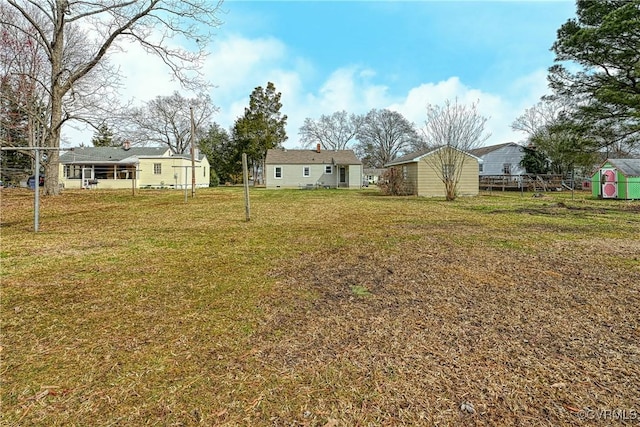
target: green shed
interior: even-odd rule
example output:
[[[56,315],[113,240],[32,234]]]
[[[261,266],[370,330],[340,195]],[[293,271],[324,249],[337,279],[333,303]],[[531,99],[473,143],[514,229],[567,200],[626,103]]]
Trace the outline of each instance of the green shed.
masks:
[[[596,171],[591,179],[592,187],[592,193],[594,197],[617,199],[636,200],[640,199],[640,159],[607,159]]]

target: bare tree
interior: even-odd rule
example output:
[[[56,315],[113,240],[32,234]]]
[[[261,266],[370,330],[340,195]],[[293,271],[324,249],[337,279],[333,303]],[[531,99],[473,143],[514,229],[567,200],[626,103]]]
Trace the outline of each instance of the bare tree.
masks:
[[[43,52],[48,62],[47,81],[43,83],[47,98],[47,118],[43,145],[55,148],[60,147],[61,127],[67,121],[73,119],[73,110],[64,110],[64,99],[82,98],[87,92],[92,93],[92,88],[82,85],[96,68],[106,63],[108,53],[118,48],[117,42],[126,40],[138,42],[146,52],[160,56],[176,78],[183,84],[189,87],[201,85],[198,72],[205,50],[206,42],[210,40],[210,30],[221,24],[216,15],[221,5],[221,1],[201,0],[95,0],[90,2],[78,0],[6,0],[24,19],[12,21],[2,16],[2,26],[13,27],[30,37]],[[58,194],[58,151],[52,150],[49,154],[46,169],[45,194]],[[188,41],[193,50],[172,47],[168,42],[177,38]],[[82,49],[73,49],[77,42],[82,42]],[[110,73],[113,85],[118,75]]]
[[[524,132],[529,140],[545,132],[559,120],[561,115],[569,111],[569,107],[567,103],[556,100],[548,100],[544,99],[531,107],[526,109],[524,113],[515,119],[511,126],[512,130]]]
[[[191,111],[192,109],[196,133],[193,140],[203,137],[211,122],[211,118],[217,110],[213,105],[209,96],[205,94],[200,94],[196,97],[190,99],[183,97],[178,91],[169,96],[159,96],[148,102],[145,106],[133,109],[130,115],[131,129],[130,139],[134,144],[145,145],[149,143],[169,147],[174,153],[181,154],[188,152],[191,136]]]
[[[595,153],[604,146],[616,153],[620,153],[624,156],[630,154],[624,149],[628,147],[624,141],[610,142],[616,138],[603,139],[603,132],[592,133],[587,138],[581,125],[569,120],[577,107],[572,103],[576,101],[567,97],[555,96],[553,98],[547,97],[528,109],[512,123],[512,129],[526,134],[530,156],[535,156],[539,159],[545,159],[547,164],[554,173],[564,174],[571,171],[575,168],[589,170],[597,160]],[[527,155],[527,161],[531,160]]]
[[[301,141],[305,147],[314,147],[319,143],[324,150],[342,150],[347,148],[349,144],[357,135],[365,118],[361,115],[349,114],[345,111],[334,112],[332,115],[322,115],[319,120],[315,121],[307,117],[299,131],[301,137]]]
[[[0,137],[3,146],[27,146],[32,147],[37,145],[39,137],[43,134],[42,129],[45,123],[43,114],[46,103],[45,88],[43,84],[46,78],[47,61],[41,50],[32,38],[15,27],[5,24],[10,21],[19,21],[22,16],[2,2],[0,6],[0,98],[2,126],[0,130]],[[28,155],[33,156],[33,152],[24,152]]]
[[[357,135],[358,143],[357,150],[360,157],[364,159],[367,165],[373,167],[381,167],[397,157],[414,144],[419,137],[414,125],[398,112],[392,111],[385,109],[381,110],[373,109],[366,116]]]
[[[427,146],[434,149],[433,153],[425,158],[440,180],[445,184],[446,200],[456,200],[458,185],[465,163],[469,158],[468,151],[480,146],[489,138],[490,134],[484,134],[484,127],[488,119],[479,114],[477,110],[477,102],[470,106],[458,104],[457,99],[453,102],[447,100],[443,106],[428,105],[424,131],[424,141]]]

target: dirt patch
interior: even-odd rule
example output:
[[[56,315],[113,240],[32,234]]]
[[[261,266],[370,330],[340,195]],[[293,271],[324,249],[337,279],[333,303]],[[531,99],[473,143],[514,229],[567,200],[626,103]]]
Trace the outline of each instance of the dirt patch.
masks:
[[[463,249],[449,246],[443,253],[442,242],[427,237],[400,245],[391,252],[367,251],[307,259],[275,272],[283,294],[300,294],[296,306],[278,306],[277,297],[264,303],[270,319],[256,336],[256,359],[283,383],[309,384],[310,422],[336,418],[346,425],[394,425],[398,424],[449,425],[577,425],[600,409],[638,410],[640,374],[639,320],[640,306],[640,269],[633,274],[601,263],[591,243],[571,249],[580,256],[560,257],[561,248],[527,255],[489,248]]]

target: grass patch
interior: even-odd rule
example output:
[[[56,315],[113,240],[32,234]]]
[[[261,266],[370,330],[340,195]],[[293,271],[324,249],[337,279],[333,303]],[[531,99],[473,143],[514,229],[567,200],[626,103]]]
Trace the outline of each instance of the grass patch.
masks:
[[[19,189],[1,189],[1,389],[3,425],[459,425],[590,425],[580,417],[593,409],[638,411],[640,374],[640,240],[640,205],[636,202],[605,201],[555,192],[540,198],[498,193],[448,202],[414,197],[381,197],[374,191],[311,191],[251,189],[252,221],[244,222],[243,191],[238,188],[199,189],[196,198],[184,203],[183,192],[147,190],[132,196],[128,191],[71,191],[41,200],[40,233],[33,234],[33,192]]]
[[[351,286],[351,291],[355,296],[362,297],[366,297],[371,295],[371,293],[367,287],[360,285],[355,285]]]

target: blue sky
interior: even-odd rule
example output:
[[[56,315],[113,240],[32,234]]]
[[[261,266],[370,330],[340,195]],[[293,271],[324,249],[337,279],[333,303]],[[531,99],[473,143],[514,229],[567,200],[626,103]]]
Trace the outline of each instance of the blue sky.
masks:
[[[286,147],[299,147],[298,131],[305,118],[317,119],[321,115],[343,110],[355,113],[365,113],[373,108],[388,108],[400,112],[419,128],[423,126],[426,104],[442,104],[447,98],[465,103],[478,102],[481,113],[490,118],[486,128],[492,135],[486,145],[522,140],[524,136],[510,130],[511,122],[547,92],[546,71],[553,63],[554,55],[550,50],[560,25],[575,16],[575,3],[571,1],[479,1],[253,1],[227,0],[222,7],[225,13],[220,15],[224,23],[216,32],[204,70],[207,77],[216,87],[210,92],[213,101],[220,109],[214,120],[227,129],[243,113],[253,89],[271,81],[282,94],[283,112],[288,118]],[[179,89],[159,62],[136,53],[133,45],[126,53],[114,56],[124,75],[125,93],[140,103]]]

